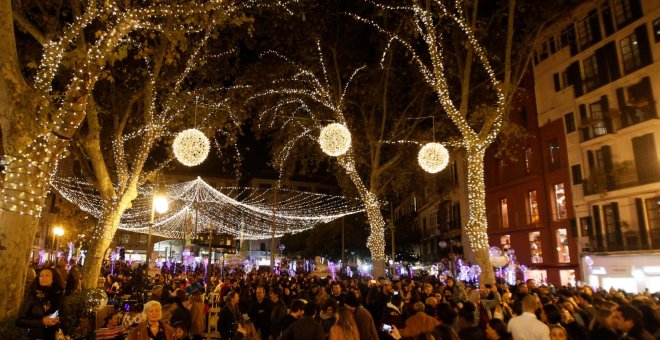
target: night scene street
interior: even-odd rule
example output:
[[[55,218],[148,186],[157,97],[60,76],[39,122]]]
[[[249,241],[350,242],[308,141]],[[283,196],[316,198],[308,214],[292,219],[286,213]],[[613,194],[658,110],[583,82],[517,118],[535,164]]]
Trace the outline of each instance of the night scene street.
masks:
[[[0,339],[33,340],[538,340],[660,340],[660,0],[0,0],[0,332]]]

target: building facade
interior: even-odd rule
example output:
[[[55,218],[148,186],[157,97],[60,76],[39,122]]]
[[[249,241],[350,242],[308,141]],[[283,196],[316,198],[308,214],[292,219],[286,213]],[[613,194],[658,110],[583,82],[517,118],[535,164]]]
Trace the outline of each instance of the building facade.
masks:
[[[493,144],[487,151],[485,162],[486,202],[490,244],[501,248],[514,255],[518,263],[527,267],[526,277],[555,284],[575,284],[578,261],[575,231],[571,229],[572,213],[569,170],[562,119],[544,121],[541,125],[537,116],[536,105],[532,91],[534,86],[531,76],[525,78],[523,85],[527,90],[517,97],[509,119],[525,129],[528,136],[515,143],[506,156],[499,153],[497,145]]]
[[[534,79],[539,126],[543,127],[561,121],[565,132],[565,143],[571,179],[564,187],[572,193],[576,230],[578,235],[583,278],[592,285],[621,288],[633,292],[645,289],[660,290],[659,255],[653,255],[660,247],[660,124],[657,98],[660,98],[660,2],[653,0],[596,0],[583,2],[560,20],[547,27],[535,52]],[[640,255],[636,261],[630,261],[630,255]]]
[[[415,195],[413,199],[416,217],[413,226],[413,231],[420,234],[419,259],[425,262],[438,262],[451,252],[462,253],[464,248],[461,237],[463,228],[467,223],[467,210],[466,177],[466,163],[461,152],[450,152],[450,161],[446,169],[438,174],[430,176],[428,183],[425,188],[424,192]],[[401,212],[410,208],[410,201],[399,207]]]

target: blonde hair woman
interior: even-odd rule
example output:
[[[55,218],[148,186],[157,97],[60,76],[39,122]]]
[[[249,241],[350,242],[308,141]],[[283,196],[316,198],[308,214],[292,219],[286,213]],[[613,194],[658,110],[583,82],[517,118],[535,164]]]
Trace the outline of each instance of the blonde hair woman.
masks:
[[[354,318],[350,310],[343,306],[338,309],[336,315],[335,313],[337,319],[335,323],[331,328],[329,334],[329,340],[358,340],[360,339],[357,326],[355,322]]]
[[[136,328],[132,330],[126,340],[174,340],[174,329],[161,321],[162,315],[162,305],[157,301],[149,301],[144,305],[143,314],[143,321]]]

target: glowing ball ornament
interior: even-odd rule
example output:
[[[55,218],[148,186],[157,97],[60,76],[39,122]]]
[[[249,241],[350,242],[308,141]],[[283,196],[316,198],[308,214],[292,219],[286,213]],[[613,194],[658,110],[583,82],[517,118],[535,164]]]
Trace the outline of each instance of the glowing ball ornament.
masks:
[[[98,311],[102,309],[107,305],[108,299],[107,295],[105,291],[101,289],[91,289],[84,292],[84,296],[85,306],[88,312],[93,313]]]
[[[327,154],[334,157],[340,156],[346,153],[349,149],[351,145],[351,135],[347,127],[342,124],[337,123],[333,123],[324,127],[321,131],[319,138],[319,143],[322,150]]]
[[[489,257],[493,258],[497,258],[502,256],[503,254],[502,250],[498,247],[497,246],[493,246],[488,250],[489,256]]]
[[[430,173],[436,173],[444,169],[448,165],[449,159],[449,154],[446,148],[442,144],[433,142],[424,145],[420,150],[418,154],[418,161],[420,166],[426,171]]]
[[[210,143],[208,138],[200,131],[196,129],[188,129],[179,133],[175,138],[172,146],[174,154],[178,161],[184,165],[191,167],[201,164],[207,157],[210,149]]]

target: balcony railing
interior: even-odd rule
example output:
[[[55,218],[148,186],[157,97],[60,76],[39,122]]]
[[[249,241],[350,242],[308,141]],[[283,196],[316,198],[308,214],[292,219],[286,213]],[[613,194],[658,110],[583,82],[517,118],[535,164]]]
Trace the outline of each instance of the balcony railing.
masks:
[[[623,232],[620,240],[617,233],[606,233],[602,235],[602,244],[599,244],[596,236],[590,236],[590,252],[606,252],[629,251],[654,250],[660,250],[660,237],[653,237],[655,234],[652,228],[649,236],[645,239],[640,232],[632,231]],[[655,230],[659,236],[660,236],[660,230]]]
[[[627,106],[620,112],[617,110],[613,110],[609,113],[610,117],[598,119],[592,119],[581,122],[580,129],[580,141],[583,142],[612,133],[616,133],[616,131],[638,124],[654,119],[658,118],[656,114],[650,110]]]
[[[637,172],[635,166],[633,165],[625,169],[625,171],[614,171],[616,170],[605,171],[595,170],[599,173],[594,172],[588,179],[583,180],[583,187],[585,195],[599,194],[608,191],[612,191],[651,183],[660,182],[660,173],[642,179],[638,178]],[[660,169],[660,162],[658,162],[655,169]]]

